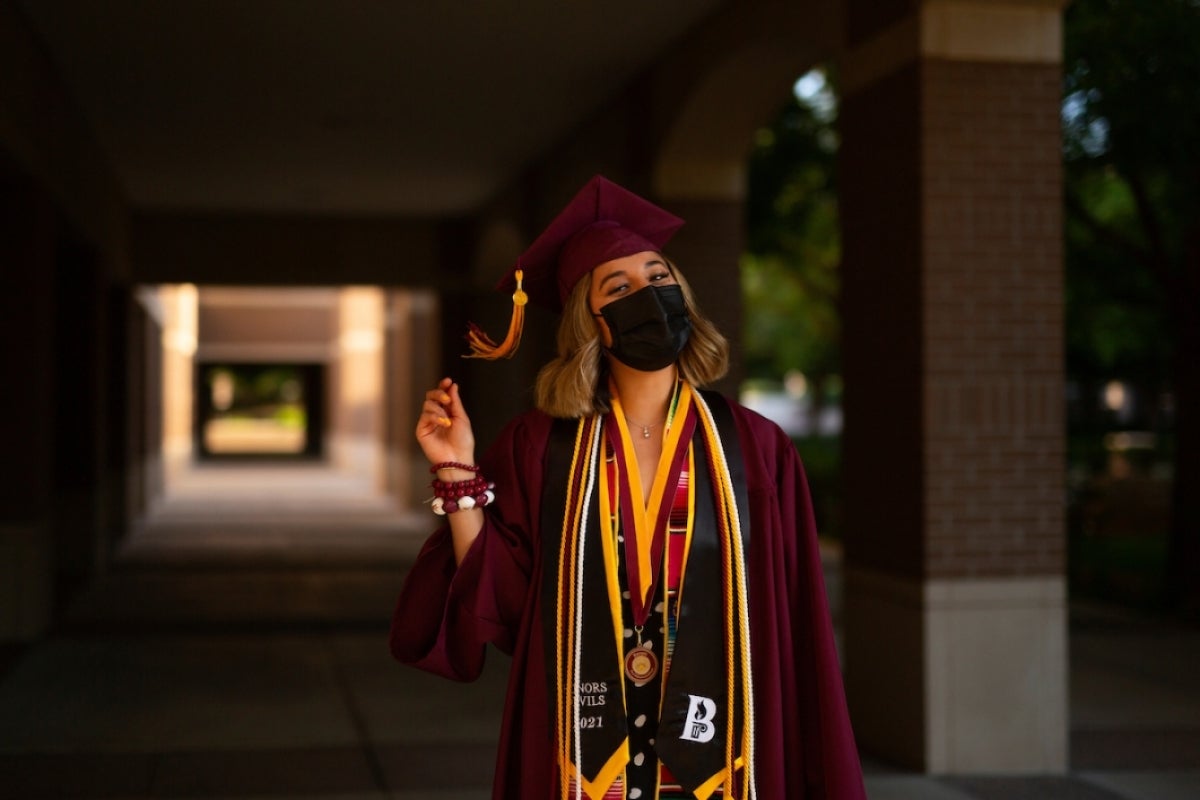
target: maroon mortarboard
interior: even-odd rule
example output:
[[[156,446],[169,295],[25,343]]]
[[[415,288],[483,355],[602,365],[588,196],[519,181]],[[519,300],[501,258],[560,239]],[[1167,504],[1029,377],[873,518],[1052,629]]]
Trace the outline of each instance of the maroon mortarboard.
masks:
[[[519,258],[516,265],[498,284],[499,291],[513,291],[514,313],[508,336],[502,343],[496,344],[474,325],[468,337],[473,352],[470,357],[492,358],[511,357],[519,342],[525,304],[528,300],[560,313],[567,297],[578,281],[597,266],[611,260],[646,251],[659,251],[684,224],[683,220],[597,174],[581,189]]]

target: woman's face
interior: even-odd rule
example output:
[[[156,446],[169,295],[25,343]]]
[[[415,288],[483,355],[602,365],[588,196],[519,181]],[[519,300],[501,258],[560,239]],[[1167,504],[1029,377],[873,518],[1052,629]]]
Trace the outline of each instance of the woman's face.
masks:
[[[592,313],[598,315],[602,307],[614,301],[630,295],[650,285],[671,285],[677,283],[661,254],[651,251],[646,251],[606,262],[592,269],[589,302]],[[607,347],[612,346],[612,336],[603,317],[595,316],[602,342]]]

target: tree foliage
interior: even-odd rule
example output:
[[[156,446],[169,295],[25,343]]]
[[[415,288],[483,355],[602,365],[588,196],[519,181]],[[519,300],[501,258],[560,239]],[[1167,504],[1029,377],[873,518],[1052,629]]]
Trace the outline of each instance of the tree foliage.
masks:
[[[1073,368],[1124,373],[1145,378],[1162,375],[1173,390],[1176,402],[1174,461],[1167,585],[1169,596],[1177,603],[1200,611],[1200,507],[1195,500],[1200,491],[1200,2],[1195,0],[1077,0],[1066,10],[1064,66],[1064,138],[1069,345]]]
[[[1064,128],[1069,355],[1073,370],[1143,379],[1167,376],[1181,311],[1200,312],[1194,305],[1196,286],[1186,286],[1188,236],[1195,237],[1200,187],[1200,4],[1193,0],[1079,0],[1068,8],[1065,27]]]
[[[748,312],[743,348],[749,377],[775,379],[797,370],[818,381],[840,371],[839,337],[841,328],[836,307],[839,284],[838,271],[841,255],[836,199],[835,166],[837,145],[831,93],[819,72],[811,77],[816,89],[803,98],[794,95],[783,107],[770,126],[759,131],[749,161],[747,203],[747,251],[742,262],[743,292]]]

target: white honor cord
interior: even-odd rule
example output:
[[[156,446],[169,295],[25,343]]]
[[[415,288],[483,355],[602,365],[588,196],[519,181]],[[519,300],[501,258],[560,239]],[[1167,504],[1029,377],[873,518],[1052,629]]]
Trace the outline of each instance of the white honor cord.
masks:
[[[741,522],[738,508],[735,501],[730,506],[734,524],[732,543],[735,553],[735,564],[738,569],[740,579],[736,581],[739,602],[741,610],[739,614],[739,625],[742,635],[742,653],[746,685],[750,700],[746,705],[746,723],[748,734],[748,743],[745,755],[745,776],[749,786],[749,795],[752,800],[757,798],[754,771],[755,732],[753,674],[751,661],[748,601],[746,586],[745,555],[742,549]],[[700,394],[695,392],[694,397],[703,412],[716,441],[718,464],[725,486],[733,486],[725,455],[723,443],[709,407]]]
[[[579,533],[576,584],[576,610],[574,624],[575,635],[573,659],[573,698],[572,711],[575,751],[575,765],[576,769],[575,792],[575,800],[582,800],[582,750],[580,733],[581,681],[579,674],[582,646],[582,608],[585,547],[588,515],[597,472],[599,440],[602,424],[595,424],[593,433],[588,473],[583,502]]]

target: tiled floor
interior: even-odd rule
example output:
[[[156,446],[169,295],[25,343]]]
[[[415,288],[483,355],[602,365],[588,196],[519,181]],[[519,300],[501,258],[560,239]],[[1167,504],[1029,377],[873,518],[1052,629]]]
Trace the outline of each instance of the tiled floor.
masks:
[[[316,468],[278,466],[263,474],[216,468],[191,475],[124,553],[119,569],[79,597],[62,628],[31,647],[0,655],[0,798],[310,798],[314,800],[481,800],[488,797],[505,679],[505,659],[495,655],[479,682],[462,686],[391,663],[385,640],[389,612],[405,568],[423,537],[426,520],[400,519],[359,484]],[[1179,800],[1200,798],[1200,634],[1105,609],[1078,607],[1072,612],[1072,774],[1065,776],[975,776],[951,778],[908,774],[865,759],[871,800]]]

